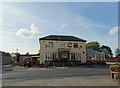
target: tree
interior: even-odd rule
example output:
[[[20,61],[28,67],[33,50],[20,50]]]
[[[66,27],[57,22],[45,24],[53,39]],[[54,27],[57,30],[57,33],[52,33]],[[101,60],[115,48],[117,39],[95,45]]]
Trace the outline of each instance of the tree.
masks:
[[[15,54],[17,59],[17,62],[19,62],[19,57],[20,53],[16,52]]]
[[[13,52],[12,51],[11,55],[13,63],[19,62],[19,57],[20,53],[16,52],[15,53]]]
[[[14,63],[16,63],[17,59],[15,53],[13,51],[11,54],[13,64]]]
[[[99,50],[100,51],[104,53],[106,58],[113,57],[112,51],[110,47],[108,46],[102,45]]]
[[[118,47],[115,51],[115,55],[116,57],[120,57],[120,49]]]
[[[86,44],[87,49],[91,49],[99,51],[100,45],[97,41],[92,41],[94,42],[90,42]]]

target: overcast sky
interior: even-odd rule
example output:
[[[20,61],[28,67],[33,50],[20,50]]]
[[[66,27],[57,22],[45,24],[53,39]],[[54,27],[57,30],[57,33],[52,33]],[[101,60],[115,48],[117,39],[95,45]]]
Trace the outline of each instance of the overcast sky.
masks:
[[[88,2],[33,2],[25,2],[11,3],[5,2],[7,3],[2,3],[2,15],[0,18],[0,25],[2,25],[2,30],[1,35],[2,33],[2,39],[0,42],[2,42],[2,46],[0,48],[2,51],[11,52],[16,52],[17,48],[20,53],[24,53],[28,52],[33,53],[37,53],[40,48],[39,45],[39,38],[43,37],[43,36],[56,34],[65,35],[73,35],[80,38],[87,40],[87,42],[96,41],[97,41],[102,45],[106,45],[111,47],[113,51],[113,55],[115,50],[118,46],[118,26],[118,3],[116,2]]]

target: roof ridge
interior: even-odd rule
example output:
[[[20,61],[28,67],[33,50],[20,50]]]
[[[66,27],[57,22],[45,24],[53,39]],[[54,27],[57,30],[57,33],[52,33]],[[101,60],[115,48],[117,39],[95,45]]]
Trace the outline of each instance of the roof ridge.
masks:
[[[68,41],[81,41],[86,42],[86,40],[79,38],[75,36],[65,35],[50,35],[43,37],[38,40],[55,40]]]

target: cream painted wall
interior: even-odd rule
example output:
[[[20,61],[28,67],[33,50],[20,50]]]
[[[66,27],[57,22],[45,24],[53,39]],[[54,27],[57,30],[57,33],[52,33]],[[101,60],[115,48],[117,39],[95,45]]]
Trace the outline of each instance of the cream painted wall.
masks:
[[[40,65],[42,62],[45,63],[44,54],[47,53],[58,53],[58,48],[61,48],[61,42],[66,42],[66,47],[64,47],[70,49],[70,53],[80,53],[81,55],[81,62],[84,63],[86,62],[86,43],[85,42],[75,41],[62,41],[48,40],[41,40],[40,43]],[[78,47],[80,47],[81,44],[82,48],[78,49],[80,48],[73,48],[73,44],[72,47],[72,48],[67,47],[67,43],[69,42],[74,43],[78,43]],[[46,47],[46,46],[49,42],[53,42],[53,47]],[[85,52],[85,54],[82,53]]]

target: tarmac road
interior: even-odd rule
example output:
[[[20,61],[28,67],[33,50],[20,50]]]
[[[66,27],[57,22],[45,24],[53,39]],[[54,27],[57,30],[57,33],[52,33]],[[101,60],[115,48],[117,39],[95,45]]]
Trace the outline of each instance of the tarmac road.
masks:
[[[87,67],[85,66],[81,66],[79,67],[70,67],[72,68],[66,67],[49,68],[33,68],[35,67],[29,68],[19,67],[16,69],[15,69],[12,71],[3,72],[2,77],[2,83],[3,87],[5,85],[9,86],[8,85],[12,86],[11,85],[19,86],[17,85],[26,85],[37,86],[35,85],[39,86],[42,85],[42,86],[46,85],[50,86],[48,85],[69,85],[67,86],[72,85],[84,85],[82,86],[87,85],[82,80],[90,82],[88,83],[93,82],[89,85],[115,85],[118,83],[115,83],[111,81],[110,81],[109,76],[110,72],[109,74],[109,67],[107,66],[96,66],[92,67],[88,66]],[[93,83],[98,82],[95,84]],[[106,81],[108,81],[109,79],[109,82]],[[85,80],[86,79],[88,80]],[[94,81],[95,80],[97,81]],[[106,82],[103,82],[104,81]]]
[[[83,76],[98,76],[107,75],[111,74],[109,72],[109,67],[86,67],[80,66],[82,67],[75,67],[69,68],[65,67],[64,69],[64,67],[58,68],[60,67],[56,68],[52,68],[54,69],[48,68],[43,68],[45,69],[37,68],[38,69],[34,68],[25,68],[20,70],[16,70],[7,72],[5,72],[2,74],[2,78],[3,80],[8,79],[6,80],[17,79],[22,79],[27,80],[31,79],[29,80],[34,79],[46,79],[50,78],[63,77],[68,77]]]

